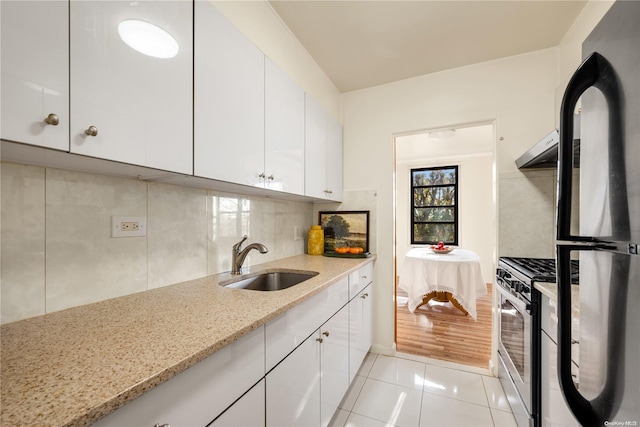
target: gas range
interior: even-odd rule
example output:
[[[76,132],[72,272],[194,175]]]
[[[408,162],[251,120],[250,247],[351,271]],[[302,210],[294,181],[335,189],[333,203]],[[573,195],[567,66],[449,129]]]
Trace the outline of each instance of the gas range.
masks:
[[[556,277],[555,259],[549,258],[534,258],[512,257],[500,257],[499,262],[499,267],[498,272],[502,268],[510,273],[521,281],[530,286],[535,282],[556,283]],[[571,263],[571,269],[572,283],[579,284],[579,261],[573,260]]]
[[[541,405],[540,365],[541,327],[540,311],[541,297],[539,292],[533,289],[534,282],[556,283],[555,259],[542,258],[500,257],[496,274],[496,287],[499,297],[500,327],[500,336],[498,352],[499,360],[499,378],[508,397],[517,424],[521,427],[541,427],[540,409]],[[579,267],[577,260],[572,265],[572,279],[577,283]]]

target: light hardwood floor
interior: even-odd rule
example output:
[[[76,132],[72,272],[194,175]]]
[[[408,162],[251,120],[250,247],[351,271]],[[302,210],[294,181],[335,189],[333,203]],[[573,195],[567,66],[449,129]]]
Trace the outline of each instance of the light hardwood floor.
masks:
[[[410,312],[406,303],[406,294],[401,289],[397,289],[396,334],[396,343],[397,351],[483,368],[487,368],[491,357],[492,303],[492,284],[487,284],[488,291],[487,295],[477,299],[477,322],[461,312],[450,303],[440,303],[432,301],[418,308],[414,314]]]

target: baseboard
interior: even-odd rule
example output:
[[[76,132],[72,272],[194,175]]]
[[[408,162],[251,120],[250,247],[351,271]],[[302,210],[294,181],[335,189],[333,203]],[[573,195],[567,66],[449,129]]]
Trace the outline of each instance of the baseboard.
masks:
[[[378,354],[380,354],[388,356],[394,356],[396,352],[396,346],[395,341],[390,347],[386,346],[376,345],[372,345],[370,352]]]

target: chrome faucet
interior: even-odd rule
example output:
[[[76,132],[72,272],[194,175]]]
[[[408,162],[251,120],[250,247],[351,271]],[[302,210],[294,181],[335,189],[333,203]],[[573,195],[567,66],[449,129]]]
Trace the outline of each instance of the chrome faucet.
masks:
[[[262,244],[258,243],[254,243],[250,244],[243,249],[240,249],[242,244],[249,237],[246,235],[244,235],[241,241],[233,245],[232,252],[232,267],[231,274],[241,274],[242,265],[246,257],[251,250],[254,249],[258,250],[260,253],[264,254],[268,252],[268,249]]]

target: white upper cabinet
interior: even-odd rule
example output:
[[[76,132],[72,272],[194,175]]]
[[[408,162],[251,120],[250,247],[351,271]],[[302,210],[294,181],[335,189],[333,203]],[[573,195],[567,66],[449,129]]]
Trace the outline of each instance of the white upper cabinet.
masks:
[[[305,195],[313,197],[336,201],[342,201],[342,125],[327,113],[325,109],[307,94],[305,100]]]
[[[264,68],[264,54],[238,30],[209,2],[195,1],[195,8],[194,133],[194,175],[253,186],[264,186],[265,79]]]
[[[98,1],[71,1],[70,6],[70,45],[71,152],[84,155],[188,174],[192,173],[193,145],[192,128],[193,4],[187,1],[148,1],[126,2]],[[134,35],[128,38],[125,27],[132,27]]]
[[[264,170],[265,178],[265,188],[296,194],[304,194],[304,140],[305,136],[304,123],[304,91],[287,75],[268,58],[265,58],[265,162]]]
[[[326,186],[328,191],[327,198],[334,201],[342,201],[343,189],[343,131],[341,123],[329,115],[327,126],[327,153]]]
[[[327,130],[327,114],[320,104],[306,94],[305,102],[305,195],[320,198],[326,198],[326,152]]]
[[[61,1],[4,1],[0,2],[1,14],[1,121],[0,126],[2,139],[68,151],[69,147],[69,98],[68,3]]]

